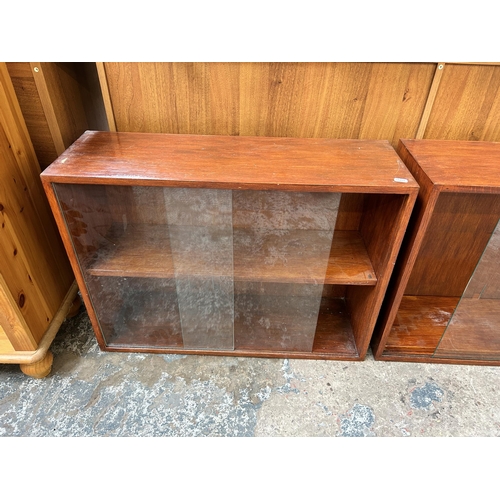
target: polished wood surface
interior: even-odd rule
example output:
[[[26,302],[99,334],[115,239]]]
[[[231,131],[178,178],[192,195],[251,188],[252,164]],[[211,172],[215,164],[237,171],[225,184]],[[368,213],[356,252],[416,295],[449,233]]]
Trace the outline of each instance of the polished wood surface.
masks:
[[[424,135],[424,139],[435,139],[477,141],[500,141],[500,66],[494,65],[472,64],[462,65],[449,63],[445,66],[440,84]]]
[[[435,352],[435,357],[452,358],[459,357],[477,359],[491,359],[500,361],[500,336],[498,329],[500,314],[500,299],[484,299],[462,298],[455,314],[440,342]]]
[[[0,156],[2,163],[0,170],[0,271],[5,281],[8,293],[16,303],[17,308],[27,324],[31,338],[37,343],[42,337],[63,300],[74,279],[70,266],[55,225],[39,178],[40,170],[18,102],[5,63],[0,63]],[[26,347],[32,349],[31,339]],[[16,340],[10,340],[17,349]]]
[[[420,296],[404,295],[385,345],[384,354],[391,355],[397,354],[416,355],[433,355],[439,343],[458,302],[460,297]]]
[[[488,194],[462,193],[441,193],[432,213],[432,218],[423,239],[419,254],[413,268],[405,291],[406,295],[432,295],[458,297],[462,295],[500,217],[500,196]]]
[[[447,330],[447,324],[477,265],[500,217],[500,194],[499,185],[500,143],[452,141],[402,140],[398,149],[399,154],[421,186],[414,212],[374,334],[372,345],[376,359],[418,361],[490,364],[499,364],[500,360],[495,347],[497,333],[493,326],[495,314],[485,316],[481,311],[484,303],[478,302],[474,313],[470,307],[462,316],[457,314],[455,328]],[[490,271],[483,270],[481,276],[496,275],[497,259],[492,259]],[[489,283],[489,291],[497,288],[496,283]],[[485,290],[485,282],[475,287]],[[493,348],[488,354],[487,343]],[[455,338],[451,331],[458,332]],[[456,350],[452,346],[456,339]]]
[[[175,249],[176,267],[170,261],[169,245],[174,250],[166,229],[191,233],[201,224],[210,226],[208,243],[218,241],[217,234],[229,230],[235,241],[231,254],[234,264],[235,350],[224,347],[221,351],[233,355],[287,356],[332,359],[363,359],[418,190],[417,185],[388,142],[344,140],[88,132],[41,175],[100,344],[104,350],[220,354],[219,348],[186,346],[183,326],[183,346],[177,346],[175,328],[171,332],[160,326],[164,323],[146,319],[158,293],[152,280],[171,281],[172,287],[195,288],[200,271],[195,264],[209,259],[205,250],[190,243],[191,251],[202,253],[199,259]],[[306,256],[295,256],[291,245],[284,265],[267,266],[266,259],[253,248],[238,247],[238,241],[256,241],[239,235],[265,222],[262,233],[272,239],[280,231],[300,233],[294,246]],[[321,233],[329,234],[323,268],[314,259],[309,262],[301,241],[313,240]],[[205,200],[208,190],[199,189],[200,203],[191,211],[186,194],[189,190],[163,190],[158,187],[217,188],[217,196]],[[130,304],[125,295],[108,292],[126,279],[137,280],[137,286],[123,282],[123,288],[141,296]],[[308,315],[314,311],[314,321],[304,323],[305,335],[288,335],[306,319],[293,319],[303,307]],[[186,306],[179,297],[178,311],[164,311],[173,326]],[[205,300],[188,292],[189,314],[197,300]],[[201,279],[200,286],[220,287],[220,283]],[[130,321],[124,327],[122,320],[121,310],[130,312]],[[146,233],[134,236],[134,224]],[[114,239],[113,226],[122,228]],[[258,327],[247,329],[250,322],[257,321]],[[317,310],[324,294],[317,326]],[[232,204],[225,200],[233,189]],[[270,189],[289,194],[275,196]],[[224,277],[217,266],[217,281]],[[145,312],[135,310],[143,302]],[[226,302],[225,291],[218,299]],[[244,317],[245,328],[237,322]],[[165,203],[173,206],[165,213]],[[260,238],[264,250],[266,239]]]
[[[104,63],[106,79],[118,131],[255,136],[332,138],[339,139],[387,139],[395,146],[400,137],[414,137],[427,97],[434,73],[435,63],[138,63],[109,63]]]
[[[193,187],[239,189],[273,189],[299,191],[359,192],[385,192],[404,193],[415,192],[418,188],[415,181],[387,141],[370,141],[314,139],[147,134],[100,132],[86,132],[41,175],[48,182],[155,185],[174,187]]]
[[[498,173],[498,159],[500,155],[500,142],[467,141],[415,140],[408,140],[402,139],[402,146],[408,150],[415,161],[424,171],[431,181],[440,191],[469,192],[500,193],[500,177]]]
[[[34,363],[30,364],[21,364],[20,367],[22,372],[26,375],[30,376],[34,378],[43,378],[49,375],[52,367],[53,361],[53,355],[51,351],[47,351],[45,356],[40,360]]]
[[[356,310],[358,314],[352,315],[353,332],[355,337],[358,351],[365,352],[368,348],[393,269],[416,198],[416,193],[406,196],[384,195],[383,196],[365,195],[364,210],[360,227],[360,232],[366,245],[367,251],[378,278],[376,286],[372,289],[357,287],[348,287],[346,294],[346,302],[350,311]]]

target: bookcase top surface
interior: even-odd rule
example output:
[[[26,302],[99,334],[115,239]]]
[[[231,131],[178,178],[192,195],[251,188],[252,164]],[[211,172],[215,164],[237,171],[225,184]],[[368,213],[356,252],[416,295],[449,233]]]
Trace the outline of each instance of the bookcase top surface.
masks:
[[[388,141],[374,140],[346,140],[197,135],[87,131],[41,174],[45,182],[89,184],[134,184],[179,187],[193,187],[239,189],[269,189],[354,192],[408,193],[418,190],[418,185]]]
[[[400,141],[430,180],[443,191],[479,191],[493,193],[500,193],[500,142],[467,141],[416,139],[405,139]]]

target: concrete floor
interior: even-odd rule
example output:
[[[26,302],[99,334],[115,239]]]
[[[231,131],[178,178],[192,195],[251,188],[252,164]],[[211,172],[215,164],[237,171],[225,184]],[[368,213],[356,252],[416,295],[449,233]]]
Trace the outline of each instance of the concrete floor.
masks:
[[[17,365],[0,365],[0,436],[325,436],[500,436],[500,367],[493,367],[375,362],[370,354],[365,362],[348,362],[172,355],[106,353],[99,350],[86,312],[82,310],[76,317],[64,323],[53,345],[54,365],[50,376],[39,381],[23,375]]]

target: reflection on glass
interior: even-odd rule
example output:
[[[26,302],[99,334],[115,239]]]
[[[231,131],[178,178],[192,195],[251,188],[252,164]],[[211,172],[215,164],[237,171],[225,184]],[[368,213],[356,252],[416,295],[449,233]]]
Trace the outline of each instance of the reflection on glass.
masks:
[[[500,359],[500,221],[499,221],[454,312],[437,349],[434,356],[445,357],[455,357],[458,353],[464,357],[481,358],[488,360]]]
[[[184,347],[190,349],[233,349],[234,315],[233,255],[232,218],[232,201],[231,190],[191,189],[166,189],[164,193],[172,256],[182,328]]]
[[[311,352],[340,199],[339,193],[303,193],[267,191],[235,191],[211,189],[57,184],[55,189],[82,272],[106,342],[113,346],[222,350],[243,349]]]
[[[271,349],[279,351],[312,351],[317,321],[340,198],[339,193],[308,193],[249,191],[234,191],[233,197],[234,250],[235,270],[235,347],[239,349]]]

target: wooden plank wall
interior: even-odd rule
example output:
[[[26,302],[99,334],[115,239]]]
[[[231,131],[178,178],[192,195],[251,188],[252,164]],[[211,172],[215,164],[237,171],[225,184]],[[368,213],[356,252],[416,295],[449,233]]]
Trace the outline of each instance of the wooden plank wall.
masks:
[[[416,133],[432,82],[436,65],[432,63],[415,64],[401,63],[165,63],[104,63],[105,72],[117,131],[266,136],[387,139],[395,146],[400,137],[414,137]]]
[[[500,141],[500,66],[482,64],[407,63],[99,63],[105,96],[109,100],[108,121],[119,131],[309,137],[387,139],[395,146],[400,138],[462,139]]]
[[[57,63],[47,62],[39,63],[21,62],[9,62],[7,66],[40,166],[42,170],[50,164],[84,132],[90,129],[107,130],[108,126],[95,63],[75,63],[71,62]]]
[[[423,137],[427,139],[437,139],[483,141],[500,142],[500,65],[450,64],[446,63],[429,120]]]
[[[500,66],[495,63],[223,63],[7,63],[42,169],[53,161],[62,147],[66,148],[86,129],[149,132],[235,135],[386,139],[395,147],[400,138],[458,139],[500,141]],[[39,64],[41,71],[33,73],[33,64]]]

